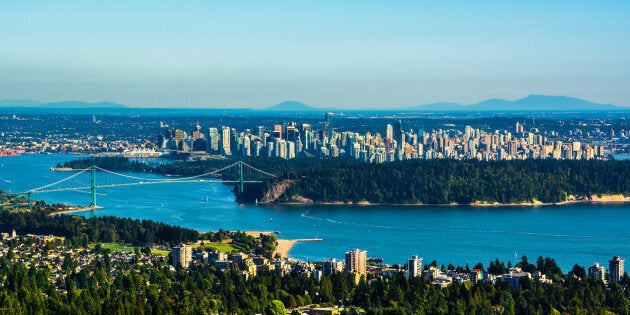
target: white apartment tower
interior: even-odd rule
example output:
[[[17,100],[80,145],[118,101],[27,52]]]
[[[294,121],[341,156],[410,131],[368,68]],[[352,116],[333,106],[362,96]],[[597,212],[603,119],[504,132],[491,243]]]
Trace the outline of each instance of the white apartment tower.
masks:
[[[413,255],[408,261],[407,273],[409,279],[422,275],[422,271],[423,271],[422,267],[423,259],[418,257],[417,255]]]

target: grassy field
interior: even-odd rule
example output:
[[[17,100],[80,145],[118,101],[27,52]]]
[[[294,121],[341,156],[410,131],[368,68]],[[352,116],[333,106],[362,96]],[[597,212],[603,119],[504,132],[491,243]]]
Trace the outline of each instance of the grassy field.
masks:
[[[169,250],[153,249],[151,249],[151,253],[154,254],[162,255],[165,256],[169,256],[167,255],[171,252]]]
[[[226,253],[230,253],[235,250],[234,246],[228,243],[224,242],[204,242],[202,246],[198,246],[207,249],[213,249],[220,252]]]
[[[136,249],[135,248],[134,246],[125,246],[124,244],[118,243],[102,243],[100,244],[102,248],[107,249],[113,252],[114,251],[121,251],[132,252]],[[157,254],[165,256],[167,256],[170,252],[169,250],[151,249],[152,254]],[[89,247],[90,249],[94,249],[96,245],[97,244],[90,244]]]
[[[118,243],[100,243],[100,244],[103,249],[107,249],[111,251],[122,251],[133,252],[135,247],[131,246],[124,246],[124,244]],[[90,244],[89,247],[90,249],[94,249],[96,245],[97,244]]]

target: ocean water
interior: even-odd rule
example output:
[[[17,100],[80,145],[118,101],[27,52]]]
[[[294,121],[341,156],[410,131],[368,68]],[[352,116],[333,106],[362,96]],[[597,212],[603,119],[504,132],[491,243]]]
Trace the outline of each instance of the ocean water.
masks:
[[[540,256],[554,258],[566,273],[576,263],[587,267],[596,262],[606,265],[613,255],[630,258],[630,204],[577,204],[558,206],[523,207],[515,206],[478,207],[462,206],[317,206],[244,205],[235,202],[231,186],[218,183],[183,183],[175,184],[131,186],[98,190],[97,203],[103,209],[76,213],[85,216],[110,215],[160,221],[204,231],[229,230],[262,230],[279,231],[282,238],[324,238],[323,242],[299,243],[291,250],[290,257],[314,261],[330,258],[343,258],[345,252],[355,248],[367,250],[369,257],[382,257],[388,264],[403,263],[412,255],[423,257],[425,264],[435,260],[440,264],[473,265],[480,261],[486,266],[493,259],[516,262],[525,254],[532,263]],[[73,174],[72,172],[51,172],[49,167],[77,157],[72,155],[23,155],[14,157],[0,157],[0,189],[15,192],[24,191],[57,181]],[[66,203],[76,205],[88,205],[90,196],[88,191],[34,194],[32,199],[42,199],[49,203]],[[156,177],[156,175],[134,174],[135,176]]]

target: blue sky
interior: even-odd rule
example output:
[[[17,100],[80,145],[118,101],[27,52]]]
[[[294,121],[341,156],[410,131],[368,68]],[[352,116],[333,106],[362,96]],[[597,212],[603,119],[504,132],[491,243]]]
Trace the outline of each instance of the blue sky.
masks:
[[[392,108],[447,101],[469,104],[496,97],[514,100],[532,94],[566,95],[603,103],[630,106],[630,1],[243,1],[0,1],[0,98],[27,98],[45,101],[76,100],[117,102],[136,107],[267,107],[285,100],[296,100],[318,107],[359,108]]]

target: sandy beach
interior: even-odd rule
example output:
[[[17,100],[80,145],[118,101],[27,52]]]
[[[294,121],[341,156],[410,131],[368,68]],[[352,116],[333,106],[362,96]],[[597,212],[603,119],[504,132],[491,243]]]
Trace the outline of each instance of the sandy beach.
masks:
[[[301,241],[310,241],[312,240],[296,239],[277,239],[277,244],[276,249],[274,255],[279,254],[281,258],[289,258],[289,253],[293,246],[297,243]],[[266,235],[276,235],[278,232],[270,231],[245,231],[246,234],[256,237],[259,237],[261,234]]]
[[[99,206],[89,206],[85,207],[71,207],[66,210],[58,211],[53,212],[48,215],[55,215],[71,213],[76,212],[80,212],[88,210],[95,210],[103,208]]]
[[[295,240],[278,239],[277,242],[276,253],[279,254],[281,258],[288,258],[289,256],[289,252],[294,245],[299,241],[296,240]]]

